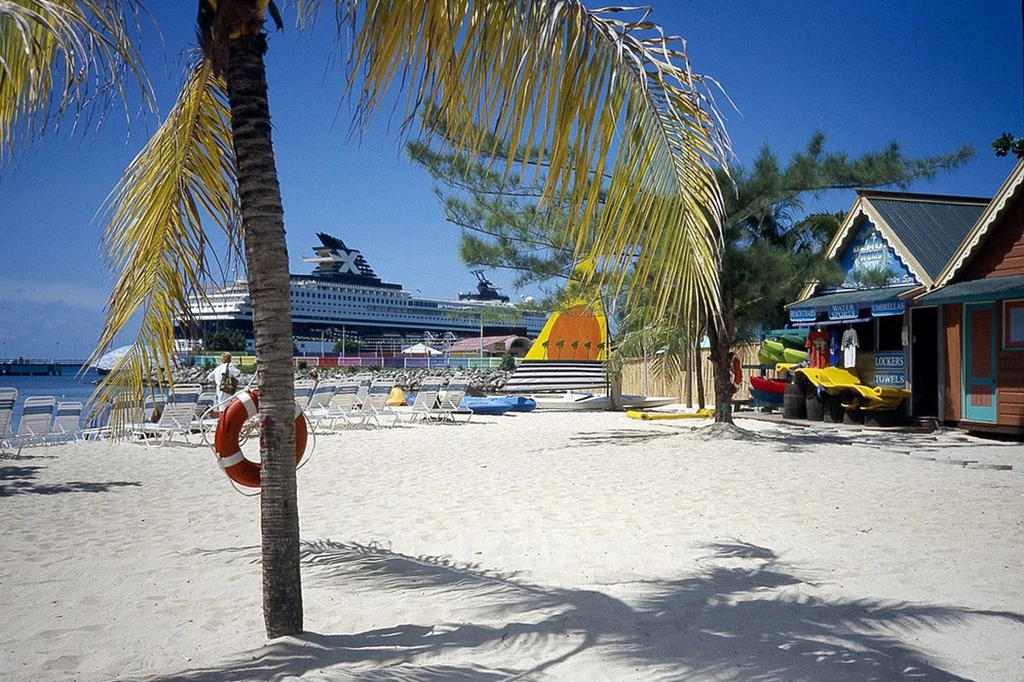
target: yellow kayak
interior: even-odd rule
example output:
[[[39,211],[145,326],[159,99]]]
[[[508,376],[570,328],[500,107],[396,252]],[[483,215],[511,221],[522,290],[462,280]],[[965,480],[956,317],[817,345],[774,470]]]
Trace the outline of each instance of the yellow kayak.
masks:
[[[633,419],[649,420],[697,419],[713,417],[714,413],[711,409],[703,409],[693,413],[651,412],[627,411],[626,416]]]

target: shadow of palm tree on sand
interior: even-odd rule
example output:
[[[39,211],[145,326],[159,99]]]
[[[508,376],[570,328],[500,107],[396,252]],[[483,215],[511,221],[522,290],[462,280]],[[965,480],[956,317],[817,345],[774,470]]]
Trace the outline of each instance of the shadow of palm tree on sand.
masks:
[[[392,595],[396,599],[425,597],[460,603],[458,622],[408,623],[351,634],[311,634],[278,640],[245,657],[219,666],[155,679],[197,682],[288,678],[314,671],[324,679],[423,682],[474,680],[538,680],[558,676],[558,666],[587,652],[658,678],[680,680],[829,680],[833,682],[862,682],[866,680],[964,681],[906,642],[908,632],[993,618],[1024,622],[1021,614],[867,599],[849,600],[807,595],[815,587],[769,549],[737,541],[712,545],[699,573],[677,580],[656,580],[622,584],[637,596],[622,600],[602,591],[544,586],[444,557],[403,555],[375,545],[321,541],[303,544],[305,575],[319,587],[342,586]]]

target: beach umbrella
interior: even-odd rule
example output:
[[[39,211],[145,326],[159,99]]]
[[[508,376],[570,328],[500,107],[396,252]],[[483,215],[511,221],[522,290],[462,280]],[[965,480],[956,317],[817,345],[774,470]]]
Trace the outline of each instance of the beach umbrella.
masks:
[[[441,355],[441,352],[421,342],[402,350],[402,354],[419,355]]]
[[[133,349],[134,345],[126,345],[109,351],[100,357],[92,366],[98,370],[109,371],[113,369],[121,359]]]

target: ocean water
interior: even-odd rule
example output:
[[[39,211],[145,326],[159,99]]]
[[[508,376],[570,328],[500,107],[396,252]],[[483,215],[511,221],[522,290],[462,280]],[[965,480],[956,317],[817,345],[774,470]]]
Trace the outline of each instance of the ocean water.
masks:
[[[11,431],[17,433],[23,404],[26,397],[35,396],[52,396],[58,401],[78,401],[85,404],[95,389],[100,378],[94,370],[90,370],[84,376],[78,377],[73,369],[65,369],[63,376],[0,376],[0,387],[12,387],[18,390],[18,398],[15,405],[11,427]]]

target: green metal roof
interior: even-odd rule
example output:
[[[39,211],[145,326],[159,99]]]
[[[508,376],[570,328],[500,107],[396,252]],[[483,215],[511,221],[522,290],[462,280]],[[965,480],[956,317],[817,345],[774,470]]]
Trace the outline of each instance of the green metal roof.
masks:
[[[986,208],[987,202],[973,200],[923,201],[919,200],[874,196],[866,193],[866,198],[922,267],[933,280],[944,268]]]
[[[917,288],[916,286],[880,288],[832,293],[810,298],[790,304],[786,308],[808,308],[812,307],[819,308],[835,305],[854,303],[861,304],[870,304],[877,301],[895,300],[902,294]]]
[[[949,303],[1002,300],[1016,298],[1024,298],[1024,275],[1016,275],[972,280],[943,287],[927,294],[916,300],[922,305],[935,305]]]

